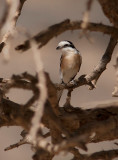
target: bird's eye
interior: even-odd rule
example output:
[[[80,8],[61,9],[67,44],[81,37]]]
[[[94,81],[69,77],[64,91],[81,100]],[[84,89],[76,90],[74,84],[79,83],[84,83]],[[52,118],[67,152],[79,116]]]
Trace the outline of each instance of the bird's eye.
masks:
[[[64,47],[68,47],[70,45],[66,44],[65,43]]]

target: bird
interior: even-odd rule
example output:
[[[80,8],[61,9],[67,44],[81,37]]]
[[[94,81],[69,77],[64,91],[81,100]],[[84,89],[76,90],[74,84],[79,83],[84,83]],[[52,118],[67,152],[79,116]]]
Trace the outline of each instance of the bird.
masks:
[[[56,49],[61,51],[62,54],[60,60],[60,75],[61,83],[67,84],[74,80],[75,77],[79,71],[82,63],[82,57],[80,53],[76,48],[72,42],[67,40],[65,40],[60,42],[59,42],[57,47]],[[62,94],[61,92],[63,91],[61,91],[59,97],[58,95],[60,101],[60,99]]]

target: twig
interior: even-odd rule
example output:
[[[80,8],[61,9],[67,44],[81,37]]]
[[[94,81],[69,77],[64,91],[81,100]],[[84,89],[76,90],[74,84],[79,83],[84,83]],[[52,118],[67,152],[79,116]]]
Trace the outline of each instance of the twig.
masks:
[[[14,144],[10,145],[10,146],[5,148],[4,150],[7,151],[12,149],[17,148],[22,145],[27,144],[27,142],[23,139],[20,140],[20,141]]]
[[[39,44],[39,48],[43,47],[45,45],[53,38],[61,34],[66,31],[70,30],[74,30],[81,29],[81,25],[82,21],[72,21],[68,19],[66,20],[65,20],[60,23],[58,23],[47,28],[47,29],[40,32],[38,34],[27,40],[22,44],[17,46],[16,49],[17,50],[25,51],[29,49],[30,47],[31,49],[30,42],[32,39],[36,41],[37,44]],[[111,35],[118,37],[118,29],[111,26],[106,25],[99,23],[88,23],[87,31],[88,30],[93,31],[100,32]]]

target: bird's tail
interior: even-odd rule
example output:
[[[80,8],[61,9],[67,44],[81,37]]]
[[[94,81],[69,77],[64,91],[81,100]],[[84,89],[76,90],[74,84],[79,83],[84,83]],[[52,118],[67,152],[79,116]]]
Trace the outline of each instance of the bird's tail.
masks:
[[[58,104],[60,100],[63,92],[63,88],[62,90],[57,91],[57,94]]]

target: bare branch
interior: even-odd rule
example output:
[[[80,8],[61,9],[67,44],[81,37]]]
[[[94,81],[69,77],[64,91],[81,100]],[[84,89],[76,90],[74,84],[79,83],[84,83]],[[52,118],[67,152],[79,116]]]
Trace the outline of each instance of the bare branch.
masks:
[[[106,68],[107,65],[110,61],[115,47],[117,43],[117,38],[115,38],[111,37],[107,48],[98,65],[97,65],[93,71],[94,72],[92,72],[86,76],[87,81],[89,82],[93,80],[94,80],[94,84],[96,84],[97,81],[102,73]]]
[[[82,21],[71,21],[68,19],[60,23],[53,25],[49,27],[45,30],[40,32],[36,35],[30,39],[25,41],[23,44],[17,46],[16,49],[17,50],[25,51],[31,47],[30,44],[30,42],[32,39],[36,41],[37,44],[39,44],[39,48],[43,47],[45,45],[53,38],[65,32],[66,31],[70,30],[74,30],[81,29],[81,25]],[[99,23],[100,24],[96,23],[88,23],[87,30],[99,32],[103,32],[101,33],[112,35],[118,37],[118,32],[117,28],[111,27],[113,26],[109,26]]]
[[[96,160],[94,159],[99,160],[101,160],[99,159],[104,160],[111,160],[118,157],[118,150],[116,149],[114,150],[102,151],[91,154],[93,155],[87,156],[87,160]]]
[[[63,140],[57,144],[48,143],[45,139],[45,137],[38,137],[36,146],[31,142],[33,141],[29,141],[27,142],[37,147],[42,148],[46,150],[52,154],[56,154],[63,150],[72,152],[70,151],[71,147],[73,147],[77,146],[81,148],[86,149],[85,145],[86,143],[95,142],[93,143],[99,142],[105,140],[110,140],[117,139],[118,137],[118,131],[117,127],[118,117],[118,103],[112,103],[109,103],[97,106],[98,108],[91,109],[87,110],[81,110],[78,108],[73,108],[73,110],[68,112],[68,111],[63,108],[60,109],[61,114],[57,116],[59,117],[53,117],[56,115],[52,114],[52,113],[51,109],[49,112],[49,104],[46,103],[45,110],[42,123],[50,129],[50,128],[54,130],[55,130],[55,126],[59,131],[65,135],[65,140],[61,139]],[[30,122],[33,116],[33,111],[26,111],[21,105],[15,104],[9,100],[2,99],[0,107],[2,114],[0,114],[0,126],[11,125],[18,125],[23,126],[26,130],[27,128],[28,131],[31,126]],[[66,134],[62,128],[62,127],[67,130],[70,134],[71,133],[70,137],[67,138]],[[85,159],[89,158],[89,156],[87,155],[82,155]],[[112,150],[112,155],[110,151],[109,153],[113,156],[117,156],[116,155]],[[94,137],[91,138],[91,135],[95,132]],[[57,123],[59,119],[63,123]],[[55,120],[55,124],[52,128],[52,123],[53,125]],[[90,156],[95,157],[95,154],[94,154]],[[109,152],[105,152],[106,156]],[[10,147],[11,148],[15,147],[14,146],[14,145]],[[78,133],[73,135],[72,133]],[[52,136],[52,133],[49,135]],[[8,113],[10,113],[9,115],[8,117]],[[98,154],[101,155],[101,153]],[[53,120],[50,119],[52,118]]]
[[[76,78],[73,82],[74,83],[70,83],[66,85],[60,84],[55,84],[55,88],[56,86],[57,90],[70,89],[70,88],[74,89],[84,85],[87,85],[91,88],[89,89],[94,89],[95,87],[92,83],[87,81],[85,77],[87,76],[85,75],[80,76],[77,80]]]
[[[32,125],[31,128],[29,132],[29,134],[33,142],[33,143],[37,143],[37,134],[40,127],[41,129],[41,120],[43,115],[44,107],[45,103],[47,99],[47,92],[46,83],[46,79],[43,67],[43,63],[41,59],[41,57],[37,48],[37,46],[33,41],[32,43],[32,49],[35,63],[36,67],[36,71],[38,76],[38,83],[37,85],[40,92],[40,97],[38,99],[38,103],[36,107],[35,105],[35,110],[34,117],[32,119],[32,123],[31,121]]]
[[[71,149],[70,151],[74,156],[75,157],[71,160],[111,160],[118,157],[118,150],[117,149],[113,150],[103,151],[98,152],[88,155],[84,154],[80,154],[77,149]]]
[[[1,52],[6,44],[8,38],[13,34],[15,26],[16,26],[16,23],[21,13],[22,8],[24,3],[26,0],[10,0],[9,2],[8,0],[9,7],[10,5],[9,9],[9,13],[7,10],[7,14],[3,19],[5,22],[6,20],[6,26],[5,24],[3,29],[2,30],[4,31],[2,31],[4,35],[2,39],[2,42],[0,44],[0,52]],[[6,17],[7,15],[7,19]]]
[[[16,143],[11,145],[3,150],[7,151],[15,148],[17,148],[22,145],[27,144],[27,142],[23,139],[20,140],[20,141]]]

